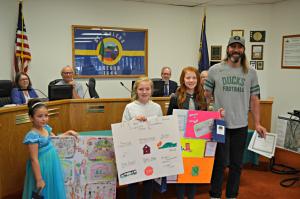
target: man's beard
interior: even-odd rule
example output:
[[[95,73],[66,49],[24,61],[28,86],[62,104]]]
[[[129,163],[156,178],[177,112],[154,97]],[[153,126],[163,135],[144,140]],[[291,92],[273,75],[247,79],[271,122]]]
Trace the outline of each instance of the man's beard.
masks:
[[[237,63],[241,61],[241,59],[246,55],[243,53],[237,53],[237,52],[230,54],[227,52],[227,54],[228,58],[232,61],[230,62]],[[232,56],[234,55],[239,55],[237,56]]]

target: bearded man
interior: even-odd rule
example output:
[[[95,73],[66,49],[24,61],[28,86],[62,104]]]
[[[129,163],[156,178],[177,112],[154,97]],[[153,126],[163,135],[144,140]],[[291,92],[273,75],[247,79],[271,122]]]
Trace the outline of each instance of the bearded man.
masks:
[[[211,99],[213,92],[214,104],[214,110],[225,109],[225,114],[224,119],[226,124],[225,143],[218,143],[216,151],[213,172],[211,181],[210,198],[221,198],[222,193],[223,173],[226,166],[227,158],[229,156],[229,171],[226,188],[226,198],[236,198],[238,194],[242,166],[243,154],[246,143],[248,128],[248,117],[249,105],[250,105],[256,132],[257,131],[261,137],[265,137],[266,129],[260,125],[260,104],[259,100],[260,88],[258,81],[256,70],[249,66],[245,53],[245,39],[239,36],[232,36],[229,40],[226,51],[228,56],[221,62],[209,68],[208,77],[205,83],[205,95],[207,100]]]

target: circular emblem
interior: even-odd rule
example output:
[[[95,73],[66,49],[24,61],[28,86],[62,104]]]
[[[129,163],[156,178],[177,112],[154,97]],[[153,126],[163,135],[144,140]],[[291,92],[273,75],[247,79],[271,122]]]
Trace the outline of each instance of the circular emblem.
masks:
[[[146,176],[151,176],[153,173],[153,168],[150,166],[149,166],[145,168],[144,172]]]
[[[102,41],[98,43],[96,51],[98,56],[98,59],[103,63],[106,65],[113,65],[117,64],[120,60],[122,56],[123,49],[121,44],[117,39],[112,37],[110,37],[102,39]]]
[[[260,41],[262,39],[262,35],[261,32],[255,32],[253,35],[253,39],[256,41]]]

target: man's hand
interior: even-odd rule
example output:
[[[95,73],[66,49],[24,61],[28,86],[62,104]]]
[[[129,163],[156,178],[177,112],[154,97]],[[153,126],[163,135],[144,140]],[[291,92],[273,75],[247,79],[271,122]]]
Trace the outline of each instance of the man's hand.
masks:
[[[265,138],[266,136],[266,129],[262,126],[259,124],[255,126],[255,130],[256,130],[260,137]]]

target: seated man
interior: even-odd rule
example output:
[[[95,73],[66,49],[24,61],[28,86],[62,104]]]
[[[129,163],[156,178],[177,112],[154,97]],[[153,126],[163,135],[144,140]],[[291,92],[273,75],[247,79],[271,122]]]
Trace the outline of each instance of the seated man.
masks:
[[[171,75],[171,68],[169,67],[163,67],[161,70],[161,75],[162,79],[165,83],[164,90],[164,96],[170,96],[171,94],[176,92],[178,86],[176,82],[171,80],[170,81]]]
[[[62,68],[61,73],[61,77],[62,75],[63,80],[59,81],[56,85],[65,85],[70,84],[68,85],[73,85],[73,99],[83,98],[84,94],[83,89],[81,84],[77,82],[73,79],[74,73],[73,67],[69,66],[66,66]]]

